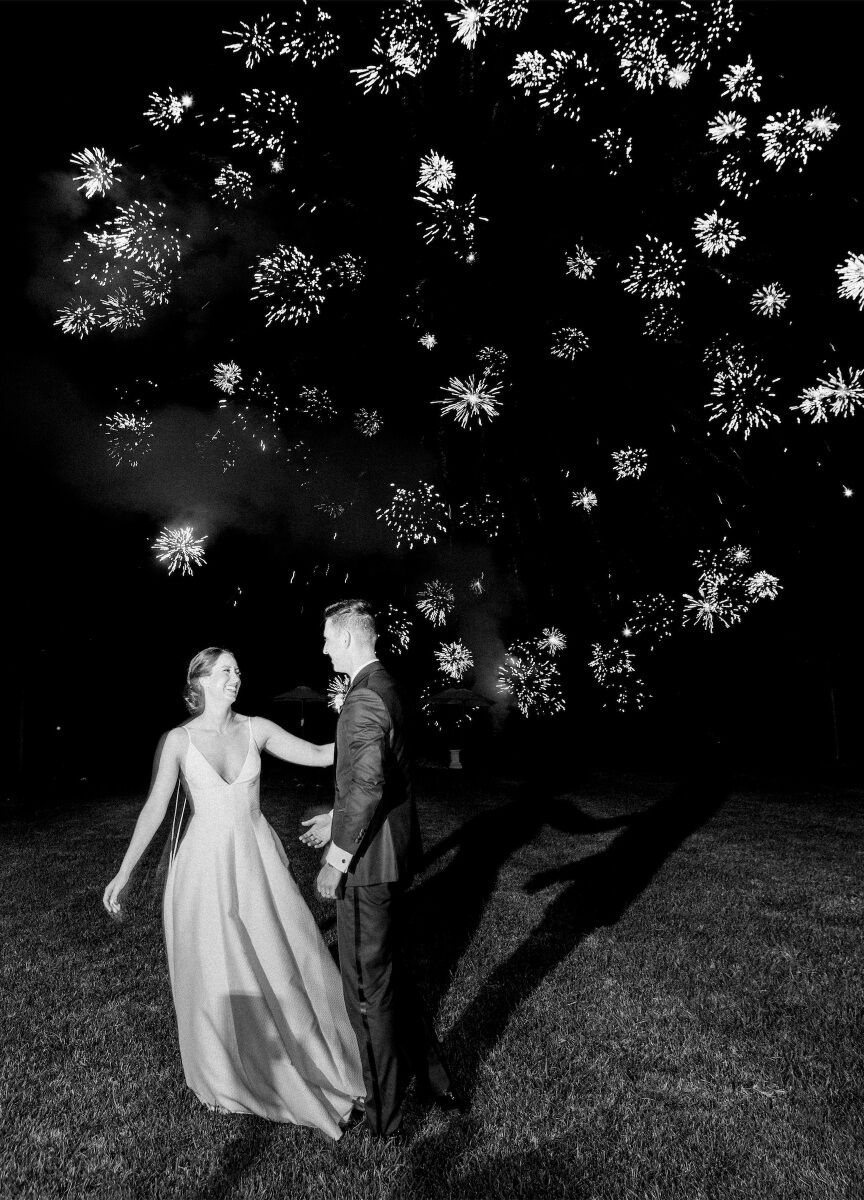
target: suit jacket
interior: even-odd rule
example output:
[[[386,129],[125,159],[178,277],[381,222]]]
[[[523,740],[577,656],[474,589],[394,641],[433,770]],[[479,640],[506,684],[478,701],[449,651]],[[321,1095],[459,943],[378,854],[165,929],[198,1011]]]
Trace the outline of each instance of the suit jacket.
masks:
[[[334,844],[353,856],[346,875],[346,887],[410,880],[419,863],[422,850],[419,827],[413,795],[403,707],[394,680],[377,659],[360,669],[345,697],[336,728],[335,773],[335,798],[331,836]]]

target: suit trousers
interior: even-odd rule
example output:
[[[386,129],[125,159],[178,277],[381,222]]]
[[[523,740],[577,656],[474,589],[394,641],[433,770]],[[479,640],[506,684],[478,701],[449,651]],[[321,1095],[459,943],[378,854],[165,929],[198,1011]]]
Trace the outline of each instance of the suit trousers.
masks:
[[[403,934],[400,926],[402,885],[395,882],[345,888],[344,894],[337,901],[337,927],[340,967],[347,1012],[358,1042],[366,1090],[366,1122],[373,1135],[390,1136],[401,1127],[404,1096],[412,1074],[416,1075],[419,1092],[444,1093],[452,1087],[442,1050],[413,981],[403,948]]]

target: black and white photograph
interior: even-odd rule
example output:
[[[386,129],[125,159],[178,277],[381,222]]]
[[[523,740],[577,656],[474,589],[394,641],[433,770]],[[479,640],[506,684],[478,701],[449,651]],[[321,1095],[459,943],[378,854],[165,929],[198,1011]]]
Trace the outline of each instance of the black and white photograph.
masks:
[[[4,0],[6,302],[2,360],[8,704],[0,814],[0,1197],[24,1200],[856,1200],[864,1196],[864,658],[859,614],[864,543],[864,3],[856,0],[83,0]]]

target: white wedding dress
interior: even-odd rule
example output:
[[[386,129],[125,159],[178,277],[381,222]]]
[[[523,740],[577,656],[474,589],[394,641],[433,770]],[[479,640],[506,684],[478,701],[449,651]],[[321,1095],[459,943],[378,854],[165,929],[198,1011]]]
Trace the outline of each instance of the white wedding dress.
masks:
[[[339,972],[293,877],[282,844],[259,808],[260,756],[249,717],[249,744],[245,762],[236,780],[225,782],[189,737],[183,771],[193,815],[168,872],[163,903],[164,934],[183,1066],[188,1087],[209,1107],[317,1128],[334,1139],[340,1137],[339,1123],[365,1091],[356,1039],[347,1017]]]

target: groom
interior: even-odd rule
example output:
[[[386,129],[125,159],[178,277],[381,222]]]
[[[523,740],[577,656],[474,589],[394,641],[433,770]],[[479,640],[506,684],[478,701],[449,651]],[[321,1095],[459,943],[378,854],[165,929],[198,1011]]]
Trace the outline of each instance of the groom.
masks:
[[[402,705],[393,680],[375,656],[376,629],[373,609],[364,600],[343,600],[325,609],[324,653],[330,657],[334,671],[351,676],[337,725],[335,760],[335,802],[332,814],[331,843],[316,883],[320,896],[336,900],[339,959],[347,1010],[358,1041],[366,1089],[365,1120],[373,1137],[400,1140],[403,1098],[412,1072],[416,1075],[419,1095],[448,1109],[463,1107],[453,1088],[439,1044],[402,960],[399,925],[401,898],[421,857],[420,831],[413,798]]]

